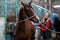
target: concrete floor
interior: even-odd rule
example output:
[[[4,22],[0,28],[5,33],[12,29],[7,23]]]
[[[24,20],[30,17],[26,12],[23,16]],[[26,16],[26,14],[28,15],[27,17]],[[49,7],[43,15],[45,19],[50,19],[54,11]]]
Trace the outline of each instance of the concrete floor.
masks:
[[[43,38],[40,33],[41,32],[40,29],[36,29],[35,40],[43,40]],[[52,36],[53,37],[46,40],[60,40],[60,38],[56,38],[56,34],[54,33],[51,34]],[[9,34],[7,36],[7,40],[11,40],[11,38]]]
[[[43,40],[43,36],[42,38],[40,29],[36,29],[35,36],[35,40]],[[60,38],[58,38],[60,37],[56,38],[56,33],[51,33],[52,37],[46,40],[60,40]]]
[[[46,40],[60,40],[60,38],[55,38],[57,37],[53,38],[53,37]],[[7,40],[11,40],[11,39],[10,35],[7,35]],[[40,40],[43,40],[42,36]],[[37,40],[36,38],[35,40]],[[39,40],[39,39],[38,38],[38,40]]]

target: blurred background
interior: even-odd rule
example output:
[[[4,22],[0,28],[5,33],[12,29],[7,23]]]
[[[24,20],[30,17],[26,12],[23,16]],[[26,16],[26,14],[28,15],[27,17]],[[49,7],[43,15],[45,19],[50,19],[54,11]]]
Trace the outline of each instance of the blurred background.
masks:
[[[4,32],[7,28],[8,30],[8,28],[10,24],[14,24],[16,27],[16,22],[18,21],[18,17],[19,9],[22,7],[20,2],[22,2],[20,1],[26,2],[30,0],[0,0],[0,18],[1,20],[0,21],[3,21],[0,23],[4,22],[3,25],[4,25],[2,29],[0,29],[1,30],[3,30],[1,34],[2,36]],[[45,12],[48,11],[52,14],[53,13],[59,14],[58,15],[60,19],[60,0],[33,0],[32,7],[33,5],[34,10],[37,15],[37,16],[42,17],[42,14],[43,16]],[[9,36],[8,34],[7,36],[4,37],[4,36],[0,37],[1,40],[5,40],[5,37],[8,39],[6,40],[11,40],[10,34]],[[5,33],[6,34],[7,30]],[[6,23],[7,22],[9,23]],[[4,24],[5,23],[7,24]],[[1,25],[1,27],[2,27],[2,26]],[[10,39],[9,39],[9,38],[10,38]]]

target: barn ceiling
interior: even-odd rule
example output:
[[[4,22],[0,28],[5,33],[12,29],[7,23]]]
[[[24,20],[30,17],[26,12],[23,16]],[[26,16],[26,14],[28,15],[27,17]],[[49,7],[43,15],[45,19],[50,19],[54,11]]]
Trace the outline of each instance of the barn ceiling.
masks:
[[[53,6],[58,5],[60,5],[60,0],[52,0],[53,4]],[[60,7],[56,8],[55,8],[59,14],[60,12]]]

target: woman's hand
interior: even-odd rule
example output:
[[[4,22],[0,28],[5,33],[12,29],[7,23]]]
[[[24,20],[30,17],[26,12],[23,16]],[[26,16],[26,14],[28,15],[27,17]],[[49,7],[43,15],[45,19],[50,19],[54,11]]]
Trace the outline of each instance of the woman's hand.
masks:
[[[42,24],[40,23],[37,25],[40,27],[42,27]]]

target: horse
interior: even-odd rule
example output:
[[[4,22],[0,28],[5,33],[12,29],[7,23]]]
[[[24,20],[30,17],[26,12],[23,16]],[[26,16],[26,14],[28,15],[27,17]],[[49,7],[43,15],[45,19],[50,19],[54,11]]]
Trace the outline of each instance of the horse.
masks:
[[[33,7],[31,6],[32,0],[30,2],[26,3],[25,3],[21,1],[21,3],[23,6],[19,11],[18,23],[16,25],[16,29],[15,27],[16,34],[15,38],[17,38],[14,40],[34,40],[34,33],[35,29],[33,25],[32,24],[33,21],[34,23],[38,21],[37,17],[35,15]],[[31,17],[32,17],[32,18],[31,19]],[[26,19],[28,20],[25,20]],[[23,20],[25,21],[22,21]],[[31,23],[31,21],[32,21],[32,22]]]

